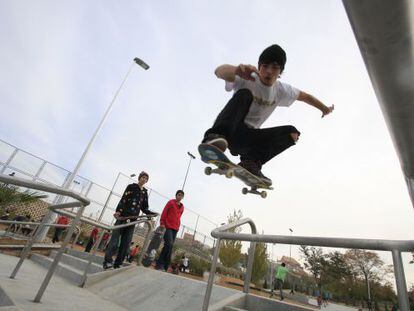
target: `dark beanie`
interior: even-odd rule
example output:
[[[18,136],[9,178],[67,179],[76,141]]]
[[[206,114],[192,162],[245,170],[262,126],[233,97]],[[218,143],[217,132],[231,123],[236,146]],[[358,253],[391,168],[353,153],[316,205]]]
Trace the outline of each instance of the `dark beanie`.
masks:
[[[259,66],[260,68],[260,64],[267,64],[275,62],[280,65],[282,72],[284,68],[286,63],[286,54],[284,50],[278,45],[275,44],[270,46],[263,51],[259,57]]]
[[[139,175],[138,179],[142,178],[140,177],[146,176],[148,179],[149,177],[148,173],[144,172],[146,171],[142,171]]]

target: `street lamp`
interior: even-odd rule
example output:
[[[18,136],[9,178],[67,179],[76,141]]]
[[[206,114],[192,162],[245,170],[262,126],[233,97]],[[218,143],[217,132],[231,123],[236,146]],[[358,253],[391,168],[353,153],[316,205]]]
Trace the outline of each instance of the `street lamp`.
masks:
[[[120,86],[116,92],[105,113],[97,128],[94,133],[82,155],[73,171],[66,180],[62,187],[64,189],[68,189],[74,179],[77,175],[79,171],[81,166],[87,155],[97,136],[109,114],[116,99],[127,79],[135,63],[145,70],[149,70],[149,65],[142,60],[138,58],[134,58],[134,59],[127,72]],[[49,228],[44,227],[43,230],[39,230],[37,237],[38,240],[42,240],[44,239]],[[56,214],[52,211],[49,211],[45,217],[45,222],[48,223],[52,222]],[[57,196],[52,204],[60,204],[63,200],[63,196]]]
[[[189,162],[186,173],[182,188],[183,192],[184,191],[184,187],[186,182],[187,177],[191,163],[192,160],[196,158],[194,155],[189,152],[187,152],[188,156],[190,157]]]
[[[100,222],[103,216],[108,204],[111,197],[113,193],[115,187],[121,174],[125,176],[127,176],[121,172],[119,172],[116,179],[108,196],[103,207],[100,215],[98,219],[98,222]],[[128,176],[132,177],[131,178],[136,176],[136,174],[132,174]]]

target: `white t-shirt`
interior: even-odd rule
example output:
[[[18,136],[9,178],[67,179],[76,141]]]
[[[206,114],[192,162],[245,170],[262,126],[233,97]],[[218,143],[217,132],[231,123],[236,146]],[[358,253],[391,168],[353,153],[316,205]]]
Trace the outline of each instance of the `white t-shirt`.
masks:
[[[241,89],[247,89],[251,91],[253,95],[253,101],[244,122],[249,126],[258,129],[265,122],[277,106],[289,107],[298,98],[300,91],[292,86],[277,80],[272,86],[267,86],[263,84],[258,76],[254,74],[255,81],[245,80],[236,75],[235,80],[233,83],[226,81],[226,90],[229,91],[233,90],[236,92]]]

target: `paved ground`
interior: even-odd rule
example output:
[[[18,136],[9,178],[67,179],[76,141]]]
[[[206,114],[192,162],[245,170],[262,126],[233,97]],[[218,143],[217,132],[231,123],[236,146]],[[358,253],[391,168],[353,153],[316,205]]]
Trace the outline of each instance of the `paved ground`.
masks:
[[[46,311],[59,310],[66,311],[78,310],[87,311],[98,310],[125,311],[126,309],[115,304],[84,289],[78,287],[61,278],[57,275],[53,276],[43,296],[41,303],[34,303],[33,300],[46,273],[45,269],[29,260],[24,262],[15,280],[8,278],[19,258],[0,254],[0,286],[14,302],[20,310],[31,310],[35,311],[39,310]]]

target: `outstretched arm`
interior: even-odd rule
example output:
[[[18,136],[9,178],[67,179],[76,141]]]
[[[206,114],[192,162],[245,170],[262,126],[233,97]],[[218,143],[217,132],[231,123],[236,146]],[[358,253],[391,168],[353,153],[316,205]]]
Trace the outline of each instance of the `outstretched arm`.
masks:
[[[302,91],[301,90],[297,99],[298,100],[306,103],[318,109],[322,112],[322,118],[326,115],[330,114],[334,109],[334,105],[333,105],[329,107],[325,105],[315,97]]]
[[[254,78],[250,76],[254,72],[258,74],[258,70],[254,66],[250,65],[241,64],[237,66],[226,64],[225,64],[216,68],[215,73],[215,75],[219,78],[229,82],[234,82],[235,80],[235,76],[237,75],[246,80],[250,80],[254,81]]]

